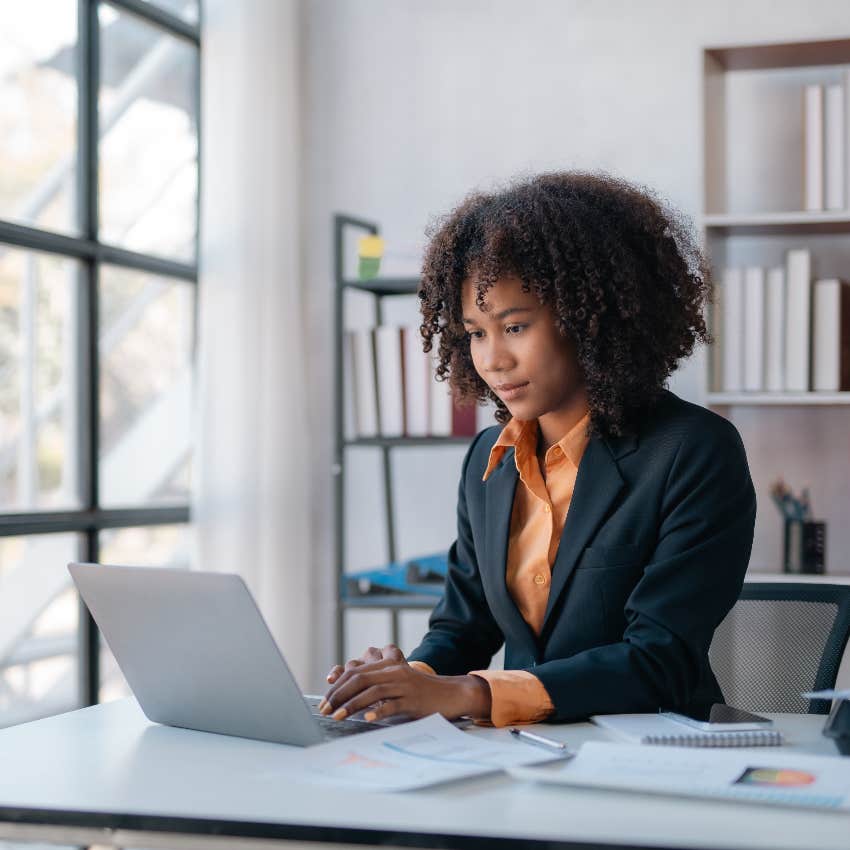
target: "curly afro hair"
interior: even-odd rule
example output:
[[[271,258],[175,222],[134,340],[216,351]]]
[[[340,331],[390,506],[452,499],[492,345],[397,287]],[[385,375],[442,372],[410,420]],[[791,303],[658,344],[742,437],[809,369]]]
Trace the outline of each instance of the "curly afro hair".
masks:
[[[475,371],[462,318],[462,284],[470,277],[477,286],[477,303],[486,309],[486,293],[501,276],[514,275],[554,312],[559,331],[573,339],[591,410],[589,435],[615,436],[634,431],[640,414],[656,401],[679,360],[691,354],[697,342],[710,342],[702,310],[713,294],[710,269],[686,218],[663,204],[652,191],[601,172],[570,171],[543,174],[514,182],[500,192],[471,194],[457,208],[431,225],[419,291],[423,320],[421,328],[425,351],[431,351],[438,336],[437,378],[448,381],[459,399],[468,403],[494,401],[499,424],[511,419],[508,409]]]

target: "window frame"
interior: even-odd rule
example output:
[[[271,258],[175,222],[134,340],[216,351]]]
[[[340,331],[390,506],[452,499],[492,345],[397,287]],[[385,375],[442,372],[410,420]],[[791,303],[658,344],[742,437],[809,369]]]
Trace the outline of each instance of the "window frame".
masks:
[[[0,537],[76,532],[81,535],[80,560],[99,562],[99,534],[106,529],[191,523],[190,504],[156,507],[102,508],[99,500],[99,397],[100,367],[98,353],[98,291],[101,265],[107,264],[122,268],[146,271],[194,284],[197,297],[201,178],[200,98],[201,26],[203,3],[199,0],[198,23],[188,22],[144,0],[77,0],[77,44],[76,57],[78,90],[77,153],[77,237],[0,219],[0,244],[52,254],[78,261],[80,270],[80,303],[75,317],[78,346],[75,366],[85,378],[80,387],[76,452],[80,470],[80,508],[56,511],[0,512]],[[197,50],[198,70],[194,93],[198,140],[198,164],[195,213],[195,262],[186,263],[105,244],[99,240],[98,179],[98,106],[100,71],[100,26],[98,12],[101,5],[111,6],[120,13],[128,13],[154,27],[188,42]],[[80,600],[78,664],[79,675],[78,698],[81,706],[97,704],[100,690],[99,632],[84,603]]]

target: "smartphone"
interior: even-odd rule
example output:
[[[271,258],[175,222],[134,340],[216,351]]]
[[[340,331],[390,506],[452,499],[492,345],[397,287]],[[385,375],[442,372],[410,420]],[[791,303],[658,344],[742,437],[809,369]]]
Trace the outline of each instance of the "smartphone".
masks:
[[[675,721],[703,731],[750,731],[773,728],[773,721],[768,718],[737,708],[723,704],[715,703],[705,717],[693,717],[667,711],[660,711],[661,715]]]

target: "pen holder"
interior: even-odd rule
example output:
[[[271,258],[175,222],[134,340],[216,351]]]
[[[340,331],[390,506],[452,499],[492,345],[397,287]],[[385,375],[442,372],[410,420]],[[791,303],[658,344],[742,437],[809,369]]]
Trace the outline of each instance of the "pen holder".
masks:
[[[846,756],[850,755],[850,700],[840,699],[835,701],[822,732],[825,736],[833,738],[840,753]]]
[[[826,525],[824,521],[805,520],[786,518],[784,524],[784,550],[783,554],[784,572],[795,574],[823,574],[825,570],[825,545]]]

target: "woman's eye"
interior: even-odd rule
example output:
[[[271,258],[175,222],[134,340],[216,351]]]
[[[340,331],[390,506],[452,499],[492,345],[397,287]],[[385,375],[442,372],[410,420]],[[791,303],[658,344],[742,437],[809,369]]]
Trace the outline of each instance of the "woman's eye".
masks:
[[[525,327],[522,325],[511,325],[506,327],[506,333],[510,335],[512,334],[515,335],[519,333]]]
[[[474,330],[476,331],[471,331],[467,332],[468,338],[473,339],[482,339],[483,332],[479,330]]]

